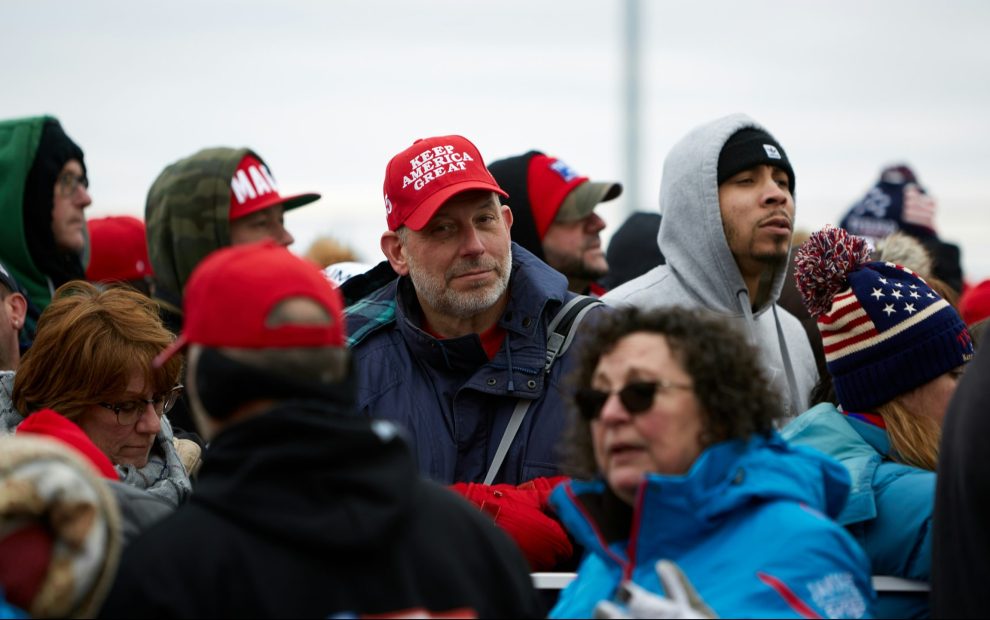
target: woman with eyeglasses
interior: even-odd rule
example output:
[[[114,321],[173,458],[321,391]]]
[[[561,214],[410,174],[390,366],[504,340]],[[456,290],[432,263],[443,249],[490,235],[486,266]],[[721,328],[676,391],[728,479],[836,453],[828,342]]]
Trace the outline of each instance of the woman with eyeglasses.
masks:
[[[0,193],[0,257],[26,291],[31,303],[23,333],[25,346],[29,344],[40,312],[51,302],[52,291],[72,279],[85,279],[83,258],[87,248],[84,211],[91,203],[88,178],[82,150],[65,132],[57,119],[48,116],[0,121],[0,169],[4,173]]]
[[[35,343],[23,358],[14,379],[11,408],[0,405],[0,432],[11,432],[29,414],[42,409],[52,409],[78,425],[98,449],[107,456],[116,469],[123,484],[147,492],[128,495],[148,501],[148,495],[174,510],[191,492],[190,479],[180,454],[198,457],[199,448],[188,439],[175,439],[166,414],[180,394],[181,361],[177,358],[156,369],[151,361],[173,341],[173,335],[163,327],[153,302],[134,290],[122,288],[99,289],[84,281],[73,281],[57,289],[53,301],[40,317]]]
[[[841,510],[849,490],[849,477],[838,463],[816,452],[786,445],[773,430],[773,422],[784,414],[778,399],[772,394],[755,351],[730,325],[681,307],[649,311],[623,307],[601,318],[592,328],[575,371],[574,415],[565,448],[575,479],[559,486],[550,498],[566,528],[586,550],[575,581],[562,592],[550,617],[579,617],[646,614],[661,617],[870,617],[873,601],[868,560],[852,538],[829,518]]]

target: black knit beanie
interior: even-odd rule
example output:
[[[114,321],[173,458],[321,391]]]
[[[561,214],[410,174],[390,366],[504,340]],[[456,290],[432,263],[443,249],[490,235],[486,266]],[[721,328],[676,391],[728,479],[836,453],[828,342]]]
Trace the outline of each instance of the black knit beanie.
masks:
[[[65,133],[57,120],[50,118],[45,121],[34,161],[26,179],[23,204],[24,231],[31,259],[41,272],[50,278],[55,289],[71,279],[86,279],[81,255],[60,251],[56,246],[52,229],[53,194],[57,179],[65,163],[72,159],[78,160],[85,176],[86,171],[82,150]]]
[[[750,127],[737,131],[726,141],[719,155],[717,175],[717,183],[720,185],[726,180],[738,173],[754,166],[763,164],[777,167],[785,171],[789,178],[790,192],[794,197],[796,182],[794,172],[784,150],[770,134],[760,129]]]

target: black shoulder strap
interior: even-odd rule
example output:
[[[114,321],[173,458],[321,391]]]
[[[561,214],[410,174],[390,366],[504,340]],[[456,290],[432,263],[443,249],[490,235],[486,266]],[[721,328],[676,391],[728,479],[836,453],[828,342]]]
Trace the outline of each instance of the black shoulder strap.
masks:
[[[562,307],[548,325],[548,337],[545,370],[548,374],[554,361],[568,349],[572,341],[575,330],[591,307],[603,304],[600,300],[589,296],[577,295]],[[519,399],[501,439],[484,481],[485,485],[490,485],[496,476],[519,429],[532,401],[528,399]]]

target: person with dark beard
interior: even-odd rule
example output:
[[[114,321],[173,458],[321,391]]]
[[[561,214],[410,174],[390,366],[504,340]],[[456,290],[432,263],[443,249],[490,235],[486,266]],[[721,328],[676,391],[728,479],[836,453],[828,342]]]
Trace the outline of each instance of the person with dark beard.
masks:
[[[25,346],[32,340],[38,317],[51,301],[54,290],[70,280],[85,279],[84,262],[88,249],[84,209],[92,203],[88,189],[89,183],[82,150],[65,132],[57,119],[48,116],[0,121],[0,222],[0,258],[27,293],[30,303],[21,337]]]
[[[508,201],[513,213],[512,239],[568,278],[568,288],[573,292],[601,296],[605,291],[598,282],[610,271],[599,234],[607,225],[595,211],[598,204],[615,199],[622,194],[622,185],[616,182],[597,182],[579,174],[563,161],[534,150],[524,154],[493,162],[488,167],[496,181],[509,195]]]
[[[617,306],[635,306],[646,309],[676,305],[707,309],[734,323],[760,351],[764,367],[776,393],[781,397],[788,418],[807,410],[809,394],[820,377],[810,343],[800,321],[777,304],[786,277],[795,213],[795,174],[784,148],[767,130],[746,115],[734,114],[695,128],[672,148],[665,160],[660,195],[661,220],[657,241],[666,262],[606,294],[602,301]]]

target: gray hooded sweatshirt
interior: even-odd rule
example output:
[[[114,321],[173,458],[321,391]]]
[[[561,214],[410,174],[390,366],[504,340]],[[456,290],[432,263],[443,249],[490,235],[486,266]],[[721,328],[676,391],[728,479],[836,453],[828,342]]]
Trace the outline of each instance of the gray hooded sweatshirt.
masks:
[[[763,274],[756,303],[750,300],[748,290],[725,238],[718,197],[717,166],[722,147],[735,132],[748,127],[767,130],[745,115],[733,114],[695,129],[673,147],[665,160],[660,197],[662,219],[657,242],[667,262],[607,293],[602,300],[613,306],[631,305],[646,309],[671,306],[702,307],[738,323],[744,334],[759,347],[767,374],[775,390],[781,395],[787,416],[792,417],[807,409],[809,394],[819,377],[808,338],[799,321],[776,303],[783,286],[787,264],[786,256]]]

